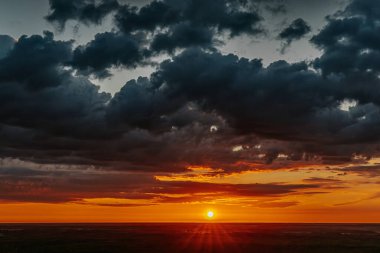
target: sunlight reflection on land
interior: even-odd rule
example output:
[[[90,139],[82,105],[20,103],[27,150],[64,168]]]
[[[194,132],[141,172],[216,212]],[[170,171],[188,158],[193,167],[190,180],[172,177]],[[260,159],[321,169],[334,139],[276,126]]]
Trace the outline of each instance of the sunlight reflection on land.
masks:
[[[191,247],[197,252],[228,252],[227,251],[234,252],[239,251],[238,245],[234,241],[234,240],[222,224],[214,223],[206,223],[204,224],[199,224],[196,228],[188,230],[189,234],[186,239],[183,240],[180,247],[181,249],[185,249]],[[233,249],[235,251],[229,251]]]

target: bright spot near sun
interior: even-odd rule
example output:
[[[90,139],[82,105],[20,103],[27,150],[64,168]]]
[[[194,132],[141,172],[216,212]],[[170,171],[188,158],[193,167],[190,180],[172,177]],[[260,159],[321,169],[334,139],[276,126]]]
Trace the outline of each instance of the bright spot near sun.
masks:
[[[213,218],[214,216],[214,212],[212,211],[208,211],[207,214],[208,219],[209,218]]]

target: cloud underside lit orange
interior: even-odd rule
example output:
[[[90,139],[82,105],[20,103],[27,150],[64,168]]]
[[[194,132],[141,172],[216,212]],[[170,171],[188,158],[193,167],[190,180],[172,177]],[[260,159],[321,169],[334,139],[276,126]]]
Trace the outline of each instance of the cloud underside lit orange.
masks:
[[[143,174],[115,171],[87,170],[82,179],[78,176],[84,171],[72,169],[68,172],[73,178],[68,177],[67,168],[61,171],[61,177],[56,169],[53,175],[39,169],[29,171],[30,177],[6,176],[5,170],[1,171],[3,180],[0,196],[1,200],[0,222],[204,222],[206,210],[217,210],[216,222],[380,222],[378,215],[380,208],[380,194],[376,189],[379,184],[378,176],[374,174],[376,170],[376,158],[361,166],[350,164],[326,167],[309,164],[295,168],[286,167],[273,169],[240,171],[236,173],[225,173],[220,170],[207,167],[189,167],[187,171],[180,173],[147,173]]]

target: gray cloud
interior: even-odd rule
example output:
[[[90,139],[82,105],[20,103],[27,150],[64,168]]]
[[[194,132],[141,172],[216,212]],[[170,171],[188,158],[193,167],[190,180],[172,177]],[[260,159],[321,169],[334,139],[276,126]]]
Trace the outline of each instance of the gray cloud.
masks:
[[[108,33],[97,34],[94,39],[84,46],[77,47],[73,53],[73,57],[71,65],[78,70],[82,74],[93,74],[99,78],[104,78],[110,76],[108,69],[112,67],[119,67],[134,68],[140,65],[144,65],[145,58],[148,56],[149,52],[141,46],[144,42],[140,35],[130,35],[107,32]]]
[[[47,21],[53,22],[58,24],[58,29],[64,29],[65,23],[69,20],[77,20],[86,24],[92,24],[90,23],[100,24],[104,17],[111,12],[117,9],[119,5],[117,0],[104,0],[100,1],[100,3],[94,0],[49,0],[50,5],[51,9],[51,13],[45,17]]]
[[[369,157],[378,153],[379,132],[378,127],[380,117],[377,70],[375,61],[377,52],[376,21],[378,17],[354,0],[338,18],[330,18],[325,28],[312,38],[312,42],[323,50],[323,55],[310,66],[307,62],[290,63],[285,61],[276,61],[264,67],[260,59],[248,59],[222,54],[215,49],[208,50],[218,32],[226,32],[231,36],[256,33],[252,29],[259,23],[248,18],[247,26],[236,23],[239,28],[234,30],[233,21],[239,15],[245,16],[248,9],[239,10],[237,1],[228,4],[224,1],[205,2],[196,6],[192,2],[176,3],[168,1],[154,2],[138,10],[124,5],[118,10],[119,28],[123,18],[136,20],[120,31],[99,34],[87,44],[74,49],[72,41],[57,41],[49,31],[43,36],[22,36],[1,61],[0,70],[0,115],[1,155],[31,160],[42,163],[91,164],[122,170],[158,172],[184,171],[189,165],[202,164],[227,171],[252,169],[235,165],[237,161],[257,162],[264,168],[272,168],[280,154],[287,154],[287,163],[321,157],[322,164],[349,163],[357,153]],[[172,51],[176,48],[184,48],[182,52],[159,64],[151,77],[128,81],[114,97],[102,92],[86,78],[77,74],[92,74],[105,77],[110,67],[133,67],[144,62],[147,48],[152,49],[141,36],[162,27],[169,29],[158,31],[166,41],[176,41],[172,44],[156,44],[155,51]],[[193,43],[186,28],[196,33],[204,31],[206,36]],[[354,47],[353,60],[346,63],[343,53]],[[341,105],[348,100],[358,102],[348,110],[342,110]],[[218,10],[209,17],[203,12],[211,6]],[[176,17],[170,8],[179,8],[184,16]],[[245,147],[238,152],[231,151],[236,144]],[[151,10],[157,16],[145,21]],[[154,41],[159,35],[149,34]],[[227,15],[229,20],[221,20]],[[161,7],[164,11],[156,12]]]
[[[302,38],[307,34],[311,32],[311,28],[303,19],[299,18],[295,20],[289,25],[289,26],[285,28],[279,33],[278,38],[279,39],[283,41],[282,50],[283,53],[285,49],[290,46],[293,41],[298,40]]]
[[[3,82],[19,82],[29,89],[35,90],[50,86],[54,86],[59,85],[64,78],[65,72],[59,69],[65,62],[70,60],[72,46],[71,42],[55,41],[51,32],[45,32],[44,37],[36,35],[30,37],[22,36],[14,46],[14,48],[4,58],[0,60],[0,80]]]
[[[153,31],[159,27],[166,27],[183,22],[188,22],[194,25],[198,25],[213,28],[215,28],[220,31],[228,31],[232,37],[243,33],[254,34],[260,33],[261,29],[257,25],[261,18],[257,13],[251,10],[241,10],[243,6],[240,1],[228,0],[206,1],[192,0],[179,2],[168,0],[164,1],[154,1],[140,9],[124,6],[120,8],[116,16],[116,20],[118,25],[122,31],[129,32],[136,30],[148,30]]]
[[[7,55],[12,49],[15,43],[15,40],[11,37],[7,35],[0,35],[0,59],[1,59],[7,56]]]
[[[120,4],[116,1],[101,1],[97,5],[95,0],[70,1],[50,0],[50,6],[52,11],[46,18],[49,22],[58,23],[62,29],[67,21],[72,20],[87,24],[99,24],[106,15],[112,12],[114,16],[115,31],[96,35],[94,40],[79,48],[75,51],[73,65],[83,74],[93,74],[97,77],[104,78],[110,75],[108,68],[113,67],[121,67],[134,68],[141,65],[153,56],[166,52],[172,54],[178,49],[182,49],[190,47],[197,47],[212,49],[220,42],[219,38],[221,34],[226,33],[233,37],[244,34],[257,36],[264,33],[260,23],[262,19],[258,12],[247,3],[234,0],[201,1],[197,0],[188,0],[180,2],[171,0],[159,1],[153,1],[138,8],[127,4]],[[145,42],[142,38],[146,38]]]
[[[212,31],[204,27],[191,24],[192,23],[179,23],[171,28],[169,33],[160,33],[155,36],[150,46],[150,48],[154,53],[158,53],[163,51],[167,51],[169,53],[174,53],[177,48],[186,48],[196,46],[212,49],[215,42],[214,35]]]

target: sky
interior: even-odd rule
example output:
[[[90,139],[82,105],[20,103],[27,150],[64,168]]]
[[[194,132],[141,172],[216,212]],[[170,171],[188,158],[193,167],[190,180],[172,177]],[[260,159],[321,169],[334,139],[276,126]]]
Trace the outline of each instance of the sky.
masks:
[[[213,221],[222,222],[379,222],[380,202],[380,61],[380,2],[369,0],[271,0],[155,0],[151,1],[123,0],[0,0],[0,222],[208,222],[207,213],[211,209],[215,214]]]

